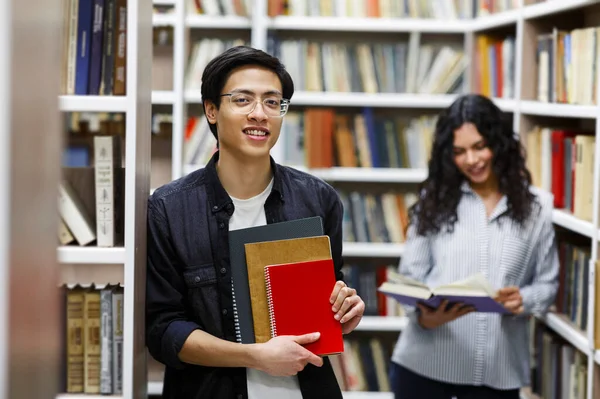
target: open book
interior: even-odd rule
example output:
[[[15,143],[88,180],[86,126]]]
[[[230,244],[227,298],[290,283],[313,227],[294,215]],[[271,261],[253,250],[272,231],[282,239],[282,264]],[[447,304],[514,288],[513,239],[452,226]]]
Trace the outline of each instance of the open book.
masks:
[[[432,308],[437,308],[443,300],[447,299],[450,304],[462,303],[466,306],[473,306],[477,312],[506,313],[510,313],[503,305],[493,299],[497,294],[482,274],[478,273],[456,282],[431,288],[422,283],[396,273],[393,273],[378,289],[381,293],[393,298],[403,305],[416,306],[418,301]]]

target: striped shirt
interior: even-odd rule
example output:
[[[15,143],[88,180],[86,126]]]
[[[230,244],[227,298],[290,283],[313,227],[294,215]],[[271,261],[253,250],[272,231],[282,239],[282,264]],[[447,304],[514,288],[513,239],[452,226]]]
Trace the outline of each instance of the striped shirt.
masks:
[[[527,315],[543,314],[553,304],[558,284],[558,258],[552,221],[553,196],[549,193],[532,186],[536,201],[529,218],[522,227],[507,216],[507,201],[504,195],[488,218],[483,202],[465,181],[461,187],[463,193],[457,209],[458,219],[451,234],[443,231],[425,236],[417,236],[414,224],[409,227],[405,249],[400,265],[400,273],[433,287],[463,279],[480,271],[495,289],[517,285],[523,298],[524,314],[517,316],[474,312],[434,329],[425,329],[419,326],[414,309],[407,309],[409,323],[400,335],[391,360],[417,373],[432,379],[454,384],[483,385],[497,389],[514,389],[529,385],[529,327]]]

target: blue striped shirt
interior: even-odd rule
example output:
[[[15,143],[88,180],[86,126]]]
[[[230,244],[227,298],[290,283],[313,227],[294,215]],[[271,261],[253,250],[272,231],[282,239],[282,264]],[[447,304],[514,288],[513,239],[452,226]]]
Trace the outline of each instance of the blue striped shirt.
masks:
[[[414,309],[407,309],[409,323],[400,336],[393,353],[392,360],[417,373],[432,379],[454,384],[483,385],[498,389],[514,389],[529,385],[529,332],[528,315],[545,313],[553,303],[558,285],[558,258],[552,220],[553,198],[550,193],[531,187],[536,199],[531,215],[522,227],[507,216],[507,199],[503,196],[490,216],[487,216],[484,202],[471,189],[468,183],[462,183],[462,195],[457,210],[458,219],[452,233],[443,232],[418,237],[414,224],[409,227],[405,249],[400,265],[400,273],[433,287],[463,279],[480,271],[495,289],[515,285],[520,287],[525,312],[519,316],[482,313],[471,313],[432,330],[420,328]]]

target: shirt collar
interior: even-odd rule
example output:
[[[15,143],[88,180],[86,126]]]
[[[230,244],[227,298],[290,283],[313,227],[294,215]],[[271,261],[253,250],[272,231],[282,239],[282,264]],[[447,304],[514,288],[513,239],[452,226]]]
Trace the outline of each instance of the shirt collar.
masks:
[[[218,176],[216,168],[216,164],[219,158],[219,151],[216,151],[211,158],[205,167],[207,180],[207,193],[212,212],[215,213],[228,206],[232,201],[230,197],[222,185]],[[282,169],[271,156],[270,159],[271,169],[273,173],[273,187],[269,198],[275,194],[275,197],[280,199],[283,203],[284,197],[282,188],[283,184],[282,179]]]
[[[505,213],[508,209],[507,199],[506,195],[502,195],[498,203],[489,218],[490,221],[495,219],[499,217]],[[479,196],[475,192],[470,185],[466,179],[461,183],[460,189],[463,193],[468,194],[474,196],[479,200],[480,200]]]

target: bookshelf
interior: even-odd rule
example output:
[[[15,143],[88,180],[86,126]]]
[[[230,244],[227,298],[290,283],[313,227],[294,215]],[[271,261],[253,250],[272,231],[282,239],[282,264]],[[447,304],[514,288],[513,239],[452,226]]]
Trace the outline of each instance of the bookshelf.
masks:
[[[56,398],[143,398],[147,388],[144,333],[144,317],[146,253],[146,204],[149,191],[151,110],[151,100],[169,104],[174,102],[173,93],[151,91],[151,69],[146,61],[152,58],[152,25],[174,25],[174,21],[168,16],[160,16],[153,21],[152,4],[141,0],[127,0],[125,4],[126,10],[124,21],[126,32],[122,37],[125,48],[125,95],[59,95],[58,100],[59,110],[64,113],[89,113],[98,114],[117,113],[123,116],[124,134],[122,142],[124,159],[123,196],[123,241],[112,246],[98,247],[96,240],[85,246],[80,246],[76,243],[60,246],[54,250],[60,265],[61,283],[87,285],[94,283],[99,288],[109,283],[114,284],[120,283],[123,287],[123,307],[122,392],[112,395],[95,395],[88,393],[67,393],[66,381]],[[59,25],[68,32],[68,24],[63,25],[64,21],[60,20]],[[95,212],[88,215],[96,221]],[[71,128],[65,124],[61,129],[66,130]],[[63,145],[70,145],[70,137]],[[113,206],[120,207],[116,201]]]
[[[536,94],[537,76],[536,35],[551,32],[553,25],[568,30],[583,27],[600,26],[600,2],[596,0],[554,0],[535,3],[530,0],[520,0],[518,8],[464,20],[411,19],[348,17],[267,16],[268,0],[255,0],[251,17],[188,15],[182,3],[176,0],[174,4],[178,17],[173,29],[185,31],[175,41],[175,46],[181,46],[181,52],[173,62],[174,76],[173,107],[181,103],[181,110],[175,120],[180,126],[173,128],[172,177],[177,178],[201,166],[182,164],[185,120],[188,114],[201,115],[201,98],[198,90],[187,90],[183,82],[187,61],[183,44],[188,49],[193,31],[211,31],[211,35],[228,37],[249,37],[252,46],[267,50],[270,37],[318,39],[322,37],[358,42],[363,36],[371,40],[406,40],[412,33],[419,32],[425,39],[446,40],[462,44],[468,62],[463,85],[463,92],[478,91],[475,70],[478,38],[484,35],[495,38],[514,37],[514,67],[510,97],[494,97],[495,102],[512,120],[514,130],[524,139],[533,125],[560,126],[592,126],[591,131],[600,132],[600,106],[593,104],[571,104],[538,101]],[[432,114],[447,106],[456,98],[456,94],[370,93],[356,92],[322,92],[296,90],[289,111],[318,107],[325,107],[345,111],[366,107],[397,112]],[[388,168],[347,168],[334,166],[330,168],[313,168],[299,167],[335,185],[379,186],[396,187],[413,186],[426,178],[426,169]],[[587,398],[600,391],[600,387],[594,384],[594,364],[600,365],[600,351],[594,345],[596,287],[591,283],[588,304],[588,332],[583,332],[562,315],[551,313],[541,320],[564,339],[585,354],[588,362]],[[562,209],[554,209],[553,220],[555,225],[588,238],[591,253],[589,281],[594,281],[600,234],[599,226],[600,156],[595,156],[592,177],[589,182],[593,195],[592,217],[588,221]],[[344,244],[343,257],[366,262],[393,259],[396,263],[402,256],[403,244],[348,242]],[[400,332],[407,319],[370,316],[364,318],[358,329],[363,333]],[[272,152],[276,160],[285,163],[285,134]],[[357,393],[345,393],[346,397],[377,398],[390,397],[383,393],[369,392]],[[600,140],[596,140],[595,153],[600,154]],[[162,95],[155,93],[153,102],[157,104]]]

